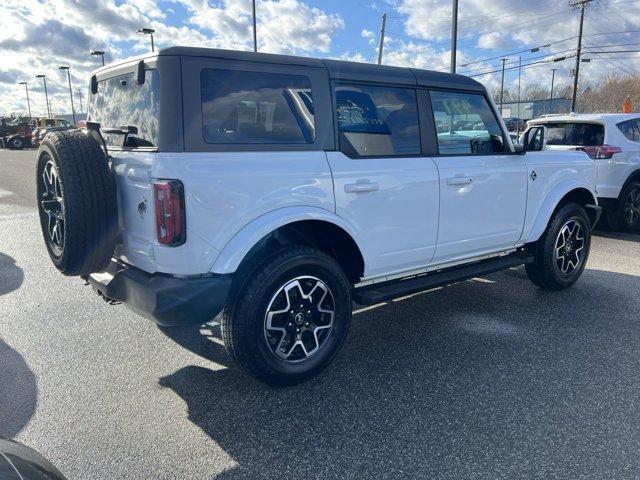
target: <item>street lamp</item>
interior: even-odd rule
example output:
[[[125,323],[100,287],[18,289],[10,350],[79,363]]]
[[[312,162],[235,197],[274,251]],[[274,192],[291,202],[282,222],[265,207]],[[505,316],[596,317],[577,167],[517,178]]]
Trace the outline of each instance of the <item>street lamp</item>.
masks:
[[[36,74],[36,78],[41,78],[43,79],[45,94],[46,103],[48,115],[48,118],[51,118],[51,114],[46,84],[46,75],[42,74],[38,74],[37,76]]]
[[[28,83],[25,81],[21,82],[18,83],[21,85],[25,85],[26,95],[28,107],[28,111],[30,120],[31,122],[31,113],[29,96],[28,87]]]
[[[74,126],[76,123],[75,111],[73,101],[72,87],[71,83],[70,72],[70,67],[68,66],[61,66],[60,65],[59,70],[66,70],[68,76],[68,80],[70,96],[72,113],[73,121]]]
[[[95,56],[101,56],[102,62],[103,67],[105,64],[104,56],[105,52],[104,51],[96,50],[92,50],[90,53],[90,55]]]
[[[137,33],[146,35],[150,35],[151,43],[151,49],[153,53],[154,51],[154,44],[153,33],[155,33],[155,30],[150,28],[142,27],[144,28],[138,28]]]

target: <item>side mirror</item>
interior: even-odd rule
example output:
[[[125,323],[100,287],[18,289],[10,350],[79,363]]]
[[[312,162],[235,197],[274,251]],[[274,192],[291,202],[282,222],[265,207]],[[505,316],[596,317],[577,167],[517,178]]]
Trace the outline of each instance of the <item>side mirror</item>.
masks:
[[[547,145],[547,127],[542,125],[534,126],[527,129],[520,138],[520,143],[524,149],[525,152],[530,151],[543,151]]]
[[[90,84],[90,90],[92,94],[96,94],[98,91],[98,83],[96,75],[94,75],[91,77]]]

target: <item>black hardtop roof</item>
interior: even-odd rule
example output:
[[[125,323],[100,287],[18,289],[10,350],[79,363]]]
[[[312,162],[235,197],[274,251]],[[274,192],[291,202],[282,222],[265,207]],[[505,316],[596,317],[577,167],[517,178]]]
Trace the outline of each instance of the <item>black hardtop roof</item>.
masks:
[[[480,91],[484,92],[484,87],[478,82],[468,77],[462,75],[411,68],[382,65],[327,59],[323,59],[286,55],[194,47],[178,47],[165,48],[158,51],[153,56],[184,56],[253,62],[323,68],[327,69],[331,78],[340,80],[363,81],[371,81],[383,83],[390,83]]]

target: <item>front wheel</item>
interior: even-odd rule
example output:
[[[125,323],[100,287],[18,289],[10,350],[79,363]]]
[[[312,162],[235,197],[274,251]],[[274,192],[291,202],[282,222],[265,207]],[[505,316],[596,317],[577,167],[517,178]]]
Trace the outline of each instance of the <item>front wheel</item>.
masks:
[[[301,382],[315,376],[329,364],[341,347],[346,337],[352,309],[351,286],[343,271],[333,258],[318,250],[301,245],[282,249],[259,263],[247,276],[243,284],[233,293],[223,312],[221,323],[222,334],[226,349],[232,358],[248,372],[260,380],[272,385],[289,385]]]
[[[561,290],[569,287],[574,284],[583,273],[589,254],[591,238],[591,229],[590,222],[584,208],[575,203],[571,202],[560,207],[553,215],[546,230],[537,242],[529,247],[534,255],[534,262],[526,265],[526,271],[529,278],[534,284],[545,290]]]

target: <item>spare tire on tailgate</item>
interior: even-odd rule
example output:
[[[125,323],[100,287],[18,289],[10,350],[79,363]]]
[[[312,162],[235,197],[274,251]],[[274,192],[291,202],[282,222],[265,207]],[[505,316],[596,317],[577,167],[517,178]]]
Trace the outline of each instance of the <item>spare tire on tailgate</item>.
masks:
[[[58,270],[67,276],[84,275],[105,270],[113,254],[118,231],[116,185],[107,160],[99,143],[92,137],[78,130],[50,132],[41,143],[37,159],[37,199],[42,233],[51,259]]]

